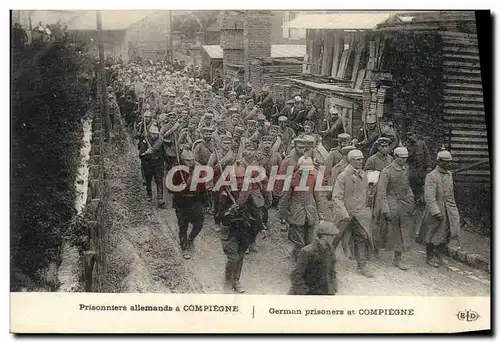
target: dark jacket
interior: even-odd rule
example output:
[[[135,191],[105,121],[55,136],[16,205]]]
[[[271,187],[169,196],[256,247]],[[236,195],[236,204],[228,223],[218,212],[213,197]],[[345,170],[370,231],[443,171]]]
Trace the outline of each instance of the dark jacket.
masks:
[[[294,295],[332,295],[336,294],[337,290],[336,269],[335,271],[336,260],[333,250],[326,250],[322,248],[317,240],[301,249],[298,255],[296,266],[291,275],[292,285],[289,294]]]

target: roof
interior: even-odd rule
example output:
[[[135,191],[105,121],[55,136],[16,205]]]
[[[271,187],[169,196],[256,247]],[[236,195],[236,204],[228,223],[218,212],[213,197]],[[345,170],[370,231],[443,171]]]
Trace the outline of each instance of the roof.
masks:
[[[303,58],[306,53],[306,45],[271,45],[271,58]],[[220,45],[203,45],[202,47],[207,53],[211,59],[223,59],[223,50]]]
[[[306,45],[271,45],[271,57],[274,58],[292,58],[296,57],[299,58],[303,58],[306,53]]]
[[[331,84],[313,82],[290,78],[290,80],[296,83],[316,89],[321,90],[330,91],[346,95],[354,96],[355,97],[359,97],[363,94],[363,90],[359,90],[357,89],[344,87]]]
[[[375,29],[378,24],[382,23],[398,12],[382,12],[378,11],[366,12],[361,12],[350,11],[346,12],[340,12],[332,14],[308,14],[300,16],[283,25],[286,28],[311,29],[321,29],[356,30],[354,29],[363,30]]]
[[[202,47],[207,53],[211,59],[222,59],[223,57],[223,51],[220,45],[203,45]]]
[[[102,30],[125,30],[133,24],[154,13],[154,11],[146,10],[102,10],[101,12]],[[92,10],[93,11],[74,11],[77,12],[81,12],[81,15],[67,23],[69,30],[97,30],[96,19],[96,11]]]

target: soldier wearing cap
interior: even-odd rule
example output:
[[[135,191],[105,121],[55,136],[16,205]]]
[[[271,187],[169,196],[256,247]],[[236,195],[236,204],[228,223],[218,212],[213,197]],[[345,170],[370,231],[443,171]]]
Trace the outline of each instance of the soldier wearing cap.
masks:
[[[194,142],[201,138],[201,136],[200,131],[196,128],[198,127],[198,123],[196,119],[190,119],[188,122],[188,126],[180,132],[179,139],[178,143],[180,148],[183,149],[191,150]]]
[[[255,210],[254,206],[246,207],[249,197],[247,192],[241,192],[245,175],[245,169],[241,166],[236,166],[235,173],[238,192],[226,187],[221,190],[221,202],[223,206],[221,209],[223,213],[221,239],[224,253],[227,258],[225,269],[224,288],[227,292],[230,288],[237,293],[244,293],[245,289],[240,282],[244,256],[251,243],[255,241],[256,236],[260,230],[259,217]]]
[[[315,227],[313,241],[300,250],[295,267],[291,275],[291,281],[292,285],[288,295],[336,295],[338,288],[335,251],[333,248],[334,241],[341,233],[334,224],[329,222],[322,222]]]
[[[154,124],[156,125],[156,123],[152,118],[152,114],[150,111],[146,111],[141,115],[143,116],[138,117],[138,122],[136,126],[136,133],[135,138],[139,140],[140,140],[147,136],[150,126]]]
[[[193,152],[185,149],[181,155],[181,164],[189,167],[189,173],[183,170],[179,170],[174,173],[172,177],[172,185],[177,186],[184,185],[184,189],[179,191],[171,190],[173,194],[173,207],[175,210],[178,223],[180,245],[184,259],[190,259],[191,255],[194,251],[194,243],[195,239],[202,230],[204,221],[203,206],[203,193],[206,189],[205,183],[200,183],[195,186],[195,190],[190,190],[195,166],[200,164],[195,161]],[[201,170],[199,178],[206,177],[206,172]],[[192,228],[188,237],[188,227],[191,222]]]
[[[148,135],[140,140],[138,146],[142,172],[145,179],[147,195],[150,202],[152,199],[152,192],[151,183],[154,178],[156,185],[158,207],[163,207],[165,203],[163,199],[163,181],[164,171],[163,166],[165,158],[161,140],[159,137],[159,128],[155,125],[151,125],[148,131]]]
[[[252,119],[256,119],[258,107],[254,105],[256,104],[255,103],[253,99],[248,99],[246,103],[245,107],[241,112],[241,118],[246,121],[247,120]]]
[[[279,134],[281,138],[282,142],[282,147],[280,151],[285,157],[289,152],[291,149],[291,145],[292,141],[295,137],[295,131],[287,124],[289,123],[287,117],[281,115],[278,119],[278,124],[280,129],[280,133]]]
[[[257,98],[256,102],[258,106],[262,109],[264,115],[268,118],[272,115],[272,111],[274,103],[272,95],[270,92],[269,85],[265,84],[262,88],[261,92]]]
[[[287,223],[289,227],[288,232],[288,239],[293,243],[292,258],[296,259],[299,252],[303,247],[311,243],[314,226],[322,222],[324,218],[325,206],[324,202],[319,192],[315,190],[316,178],[317,174],[313,164],[312,158],[304,155],[298,159],[289,189],[285,189],[279,204],[279,218]],[[306,178],[306,188],[302,190],[299,186],[302,178]]]
[[[194,148],[193,150],[195,156],[195,160],[202,165],[207,165],[209,159],[215,148],[215,144],[212,139],[212,135],[214,131],[213,127],[204,127],[201,129],[202,135],[202,139],[198,140],[193,144]]]
[[[320,133],[323,139],[323,142],[326,148],[329,149],[333,148],[335,143],[335,137],[338,137],[338,135],[345,132],[345,127],[347,119],[340,115],[338,110],[336,106],[331,106],[327,112],[326,110],[326,116],[322,122],[320,129]]]
[[[179,134],[180,121],[176,117],[176,113],[172,112],[168,114],[168,124],[163,125],[160,131],[160,138],[162,139],[165,152],[165,173],[177,162],[176,160],[179,147],[178,145],[177,138]]]
[[[348,146],[343,146],[341,149],[342,159],[335,165],[331,168],[328,175],[329,179],[328,185],[335,186],[336,180],[338,176],[349,164],[348,159],[347,161],[347,156],[350,151],[355,149],[356,148],[352,145],[346,145]],[[327,199],[331,201],[332,199],[333,187],[331,192],[327,195]]]
[[[427,259],[427,263],[434,267],[438,267],[444,263],[442,258],[445,248],[453,239],[457,239],[460,231],[460,217],[455,200],[452,174],[450,170],[453,161],[451,153],[443,148],[437,155],[437,166],[426,176],[424,188],[424,198],[426,205],[424,210],[422,223],[419,234],[419,241],[426,243]]]
[[[272,141],[271,149],[273,152],[277,152],[280,156],[281,155],[280,151],[282,143],[282,139],[280,135],[279,136],[280,130],[278,125],[270,125],[268,129],[268,133]]]
[[[108,93],[107,99],[108,105],[108,111],[110,120],[111,130],[113,130],[116,122],[119,120],[120,113],[120,109],[115,97],[113,93]]]
[[[355,149],[350,151],[347,156],[349,164],[337,178],[332,192],[333,210],[336,224],[342,231],[342,239],[344,251],[348,257],[354,252],[354,256],[358,266],[358,272],[366,277],[373,278],[373,274],[368,268],[367,263],[373,250],[373,240],[371,228],[372,220],[372,210],[367,201],[368,185],[368,180],[366,172],[362,168],[364,156],[361,151]]]
[[[265,168],[267,177],[269,178],[271,171],[272,167],[278,168],[282,162],[282,158],[279,152],[273,149],[273,142],[274,138],[270,135],[266,135],[261,138],[262,144],[261,150],[263,154],[261,164]],[[266,206],[264,210],[263,221],[266,226],[268,222],[268,213],[267,208],[273,204],[271,203]]]
[[[383,228],[383,230],[374,230],[374,240],[376,249],[382,247],[394,252],[394,258],[393,265],[402,270],[408,269],[402,260],[402,253],[409,250],[411,243],[413,224],[414,196],[409,183],[408,169],[406,163],[408,156],[408,151],[405,147],[401,146],[394,150],[394,161],[382,170],[377,186],[377,196],[375,201],[374,214],[375,221],[377,228]]]
[[[245,129],[241,126],[235,126],[233,130],[232,137],[232,146],[234,146],[234,151],[236,151],[236,159],[241,160],[243,156],[243,154],[245,147],[245,139],[243,136]]]
[[[217,148],[221,148],[222,138],[226,136],[230,138],[231,136],[231,132],[230,132],[226,129],[225,120],[222,118],[218,118],[216,121],[215,129],[213,135],[213,139],[216,144]]]
[[[246,131],[244,135],[244,137],[248,140],[257,130],[257,121],[255,120],[248,120],[246,123]]]
[[[346,156],[342,154],[342,153],[341,149],[346,146],[349,146],[351,142],[351,136],[346,133],[342,133],[337,136],[338,138],[339,145],[337,147],[333,148],[329,151],[326,163],[326,169],[329,170],[338,163]]]
[[[366,171],[370,170],[383,171],[381,170],[392,163],[393,159],[389,154],[389,143],[392,141],[388,138],[384,137],[379,137],[375,143],[377,146],[378,152],[374,155],[370,156],[367,160],[364,168]]]
[[[202,130],[205,127],[210,127],[215,128],[214,125],[213,117],[214,117],[212,113],[207,112],[207,113],[204,114],[199,123],[198,129]]]
[[[290,154],[285,157],[281,163],[277,173],[279,175],[286,175],[288,167],[292,166],[292,167],[296,165],[300,157],[304,156],[306,149],[305,144],[302,138],[296,137],[293,141],[294,148],[291,150]],[[275,203],[282,197],[284,181],[282,180],[276,180],[273,192],[274,201]],[[283,219],[282,221],[283,225],[285,223]]]

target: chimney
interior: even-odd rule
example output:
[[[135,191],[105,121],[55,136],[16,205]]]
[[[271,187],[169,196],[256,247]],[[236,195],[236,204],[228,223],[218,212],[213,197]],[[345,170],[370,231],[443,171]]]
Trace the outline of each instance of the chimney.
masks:
[[[241,11],[223,11],[221,18],[221,24],[220,31],[221,35],[220,40],[220,44],[223,51],[223,59],[224,77],[233,77],[237,75],[240,68],[235,67],[230,65],[244,65],[245,61],[243,38],[244,26],[244,13]]]
[[[250,82],[255,90],[259,91],[263,85],[262,74],[262,65],[263,59],[267,59],[271,57],[271,31],[272,27],[271,22],[272,16],[271,11],[267,10],[263,10],[259,11],[246,11],[246,14],[244,24],[244,49],[245,71],[245,82]]]

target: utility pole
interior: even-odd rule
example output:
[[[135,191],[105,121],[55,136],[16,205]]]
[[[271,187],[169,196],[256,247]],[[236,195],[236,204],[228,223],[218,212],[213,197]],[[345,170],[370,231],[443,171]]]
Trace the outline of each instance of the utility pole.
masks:
[[[169,10],[169,35],[168,39],[169,53],[169,60],[172,65],[174,60],[173,55],[172,30],[172,10]]]
[[[104,123],[105,137],[104,141],[109,141],[110,135],[111,126],[110,119],[108,111],[108,103],[106,93],[107,84],[106,80],[107,80],[105,68],[104,51],[103,43],[102,38],[102,28],[101,11],[97,9],[96,13],[97,29],[98,32],[97,39],[99,54],[99,70],[100,82],[97,83],[98,89],[98,94],[100,94],[101,106],[101,115],[100,120],[103,125]],[[99,85],[101,89],[99,93]]]

